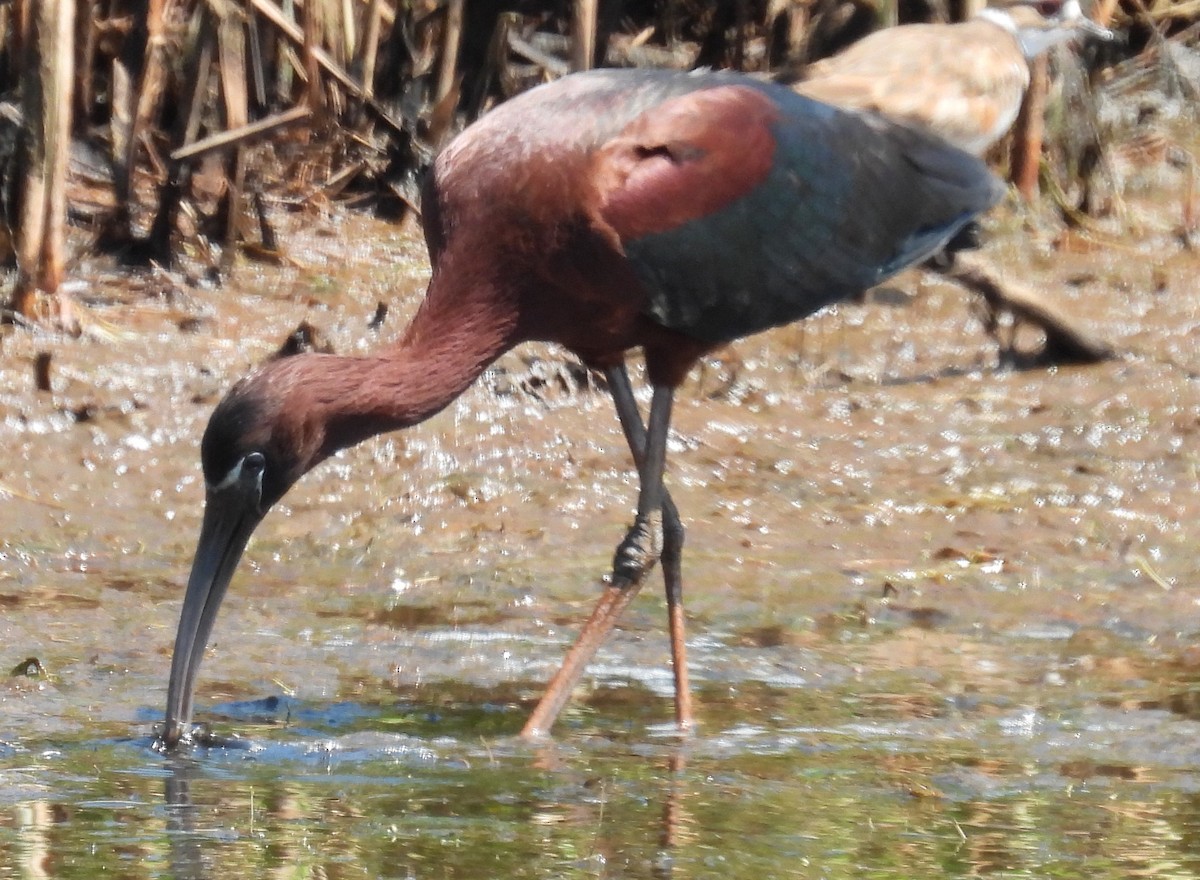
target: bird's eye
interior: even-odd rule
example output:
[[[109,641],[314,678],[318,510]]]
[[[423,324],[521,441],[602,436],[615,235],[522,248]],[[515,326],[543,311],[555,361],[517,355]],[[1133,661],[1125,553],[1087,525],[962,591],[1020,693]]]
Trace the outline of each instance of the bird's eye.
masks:
[[[242,462],[242,468],[244,473],[251,476],[257,476],[262,474],[265,469],[265,456],[260,452],[253,452],[246,455]]]

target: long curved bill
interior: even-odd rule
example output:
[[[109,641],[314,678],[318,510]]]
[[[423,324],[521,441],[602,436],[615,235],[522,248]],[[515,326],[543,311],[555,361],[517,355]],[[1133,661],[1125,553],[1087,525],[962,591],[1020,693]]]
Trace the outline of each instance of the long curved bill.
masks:
[[[235,474],[222,485],[208,488],[201,532],[190,575],[178,626],[171,666],[165,722],[161,737],[162,746],[169,749],[189,735],[195,679],[220,605],[235,570],[251,535],[263,516],[259,508],[261,486],[255,477]]]

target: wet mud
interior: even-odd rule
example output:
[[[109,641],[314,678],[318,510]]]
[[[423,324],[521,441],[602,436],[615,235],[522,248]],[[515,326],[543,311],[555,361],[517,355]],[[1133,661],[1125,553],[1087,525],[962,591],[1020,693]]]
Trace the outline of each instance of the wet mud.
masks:
[[[815,876],[1021,875],[1111,877],[1200,873],[1200,669],[1197,541],[1200,536],[1200,257],[1181,240],[1169,188],[1130,196],[1123,229],[1066,232],[1009,204],[991,219],[986,255],[1008,275],[1038,288],[1121,355],[1093,367],[1004,367],[969,295],[934,276],[910,271],[867,298],[713,355],[680,392],[670,446],[669,483],[688,528],[684,581],[700,730],[682,743],[673,733],[664,603],[653,580],[591,670],[551,743],[533,748],[513,738],[589,609],[634,505],[635,481],[610,402],[597,383],[551,348],[531,346],[507,356],[451,408],[421,427],[349,450],[304,479],[260,528],[233,583],[198,681],[197,717],[245,745],[165,759],[148,748],[162,713],[170,651],[204,497],[196,447],[208,414],[227,386],[307,320],[340,354],[372,351],[397,337],[429,277],[422,244],[413,232],[354,216],[298,217],[281,266],[243,265],[227,286],[210,290],[165,273],[135,280],[96,266],[77,291],[88,325],[82,341],[9,329],[0,343],[0,876],[224,876],[281,871],[300,876]],[[49,390],[36,390],[35,364],[49,355]]]

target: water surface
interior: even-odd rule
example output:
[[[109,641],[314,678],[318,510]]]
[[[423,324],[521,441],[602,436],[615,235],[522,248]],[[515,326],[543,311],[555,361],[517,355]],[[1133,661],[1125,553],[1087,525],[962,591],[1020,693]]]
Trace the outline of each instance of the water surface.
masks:
[[[987,253],[1012,276],[1042,288],[1127,356],[1093,368],[1002,370],[965,293],[912,272],[863,304],[843,305],[803,325],[762,335],[710,359],[681,393],[671,441],[669,484],[689,526],[685,573],[699,731],[683,741],[673,733],[664,604],[654,579],[592,668],[550,742],[530,746],[514,737],[590,606],[631,512],[635,485],[610,402],[542,347],[513,353],[449,410],[419,428],[347,451],[305,479],[261,527],[232,586],[199,678],[197,716],[241,745],[165,757],[149,748],[164,702],[169,654],[201,510],[197,439],[221,391],[306,319],[344,353],[372,350],[396,337],[418,301],[428,272],[421,243],[405,231],[353,217],[306,218],[284,267],[245,266],[224,290],[114,276],[96,265],[83,292],[92,330],[82,342],[9,330],[0,346],[0,877],[920,877],[1194,877],[1200,868],[1200,651],[1197,647],[1198,393],[1196,254],[1180,244],[1167,202],[1130,202],[1146,214],[1139,235],[1040,233],[1001,210]],[[32,390],[32,359],[51,352],[53,391]],[[392,309],[381,329],[366,326],[380,299]]]

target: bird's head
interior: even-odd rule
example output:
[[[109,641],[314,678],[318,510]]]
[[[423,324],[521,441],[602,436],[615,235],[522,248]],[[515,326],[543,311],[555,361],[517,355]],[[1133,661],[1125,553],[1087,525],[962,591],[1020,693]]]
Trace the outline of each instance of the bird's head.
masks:
[[[315,452],[312,441],[319,433],[305,424],[304,408],[291,391],[294,386],[275,381],[277,371],[269,365],[235,384],[213,411],[201,442],[201,463],[208,496],[239,486],[246,490],[248,500],[261,516],[282,497],[300,477],[314,465]]]
[[[181,614],[170,673],[167,715],[160,742],[169,749],[188,733],[195,677],[221,602],[250,536],[271,507],[322,457],[323,427],[304,405],[303,362],[310,354],[269,363],[235,385],[214,410],[202,439],[201,455],[206,494],[203,522]]]
[[[1114,32],[1096,23],[1083,14],[1079,0],[999,0],[978,14],[992,21],[1013,33],[1027,59],[1032,60],[1055,45],[1065,42],[1079,36],[1088,36],[1104,40],[1115,40]]]

